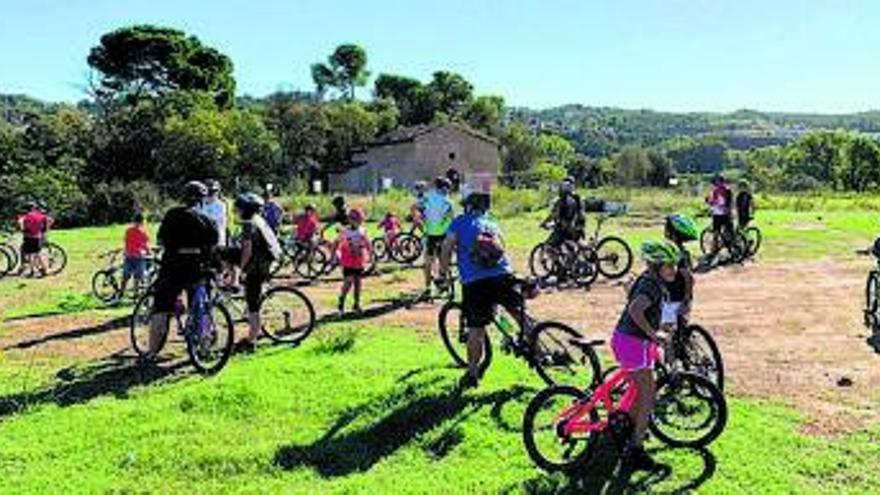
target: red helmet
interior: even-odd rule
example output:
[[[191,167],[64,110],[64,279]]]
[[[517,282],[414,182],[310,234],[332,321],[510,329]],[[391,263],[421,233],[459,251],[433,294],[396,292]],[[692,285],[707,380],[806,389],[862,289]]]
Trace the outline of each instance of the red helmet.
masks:
[[[352,208],[348,213],[349,220],[355,223],[361,223],[364,221],[365,215],[363,211],[359,208]]]

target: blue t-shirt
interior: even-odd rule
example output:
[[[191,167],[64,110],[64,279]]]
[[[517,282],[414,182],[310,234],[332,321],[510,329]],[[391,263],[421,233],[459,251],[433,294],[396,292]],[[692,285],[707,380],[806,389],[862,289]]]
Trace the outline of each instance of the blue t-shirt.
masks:
[[[464,213],[455,218],[450,225],[448,233],[457,236],[457,255],[459,275],[462,284],[467,284],[479,280],[512,273],[510,261],[506,255],[490,269],[477,264],[473,258],[473,253],[479,234],[488,231],[494,232],[500,239],[501,233],[497,224],[487,214]]]

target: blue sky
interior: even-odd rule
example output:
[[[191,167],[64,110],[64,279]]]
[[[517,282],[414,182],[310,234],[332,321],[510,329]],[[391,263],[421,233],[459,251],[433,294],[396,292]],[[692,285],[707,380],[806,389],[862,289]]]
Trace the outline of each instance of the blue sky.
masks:
[[[52,100],[79,100],[87,72],[86,55],[103,32],[132,23],[155,23],[181,28],[232,57],[239,91],[260,96],[279,89],[310,89],[309,65],[326,57],[338,43],[352,41],[366,46],[372,71],[401,73],[427,80],[435,69],[457,70],[473,82],[479,93],[502,94],[510,104],[540,107],[576,103],[678,111],[699,110],[728,111],[746,107],[767,110],[842,112],[880,108],[880,1],[763,0],[559,0],[332,1],[268,0],[0,0],[0,92],[21,92]]]

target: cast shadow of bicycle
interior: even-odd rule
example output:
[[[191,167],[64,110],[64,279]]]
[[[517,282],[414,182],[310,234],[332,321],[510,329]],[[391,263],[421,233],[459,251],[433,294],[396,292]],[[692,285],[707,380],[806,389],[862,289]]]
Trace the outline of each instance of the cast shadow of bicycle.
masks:
[[[415,441],[421,441],[424,452],[435,459],[443,458],[463,440],[460,426],[463,421],[484,408],[500,409],[502,404],[525,396],[532,389],[521,387],[484,393],[464,393],[456,386],[447,386],[440,392],[419,397],[419,392],[449,379],[441,376],[423,377],[416,381],[409,380],[425,373],[415,372],[404,376],[400,386],[391,394],[349,409],[341,414],[334,423],[319,439],[308,445],[284,445],[276,451],[273,464],[287,470],[308,467],[315,469],[322,477],[329,478],[365,471],[387,456]],[[354,423],[375,416],[382,417],[362,428],[348,429]],[[441,424],[445,426],[438,435],[431,431]],[[418,440],[426,436],[432,440]]]
[[[648,450],[655,458],[660,457],[657,467],[651,472],[635,472],[621,465],[614,448],[604,447],[597,453],[597,458],[584,467],[582,473],[568,476],[560,475],[545,475],[528,480],[518,486],[510,488],[531,495],[600,493],[611,495],[616,494],[641,493],[674,494],[692,493],[713,477],[717,468],[717,462],[713,453],[705,448],[676,448],[666,447]],[[685,456],[695,457],[700,466],[699,473],[672,481],[673,469],[670,465],[662,463],[662,456],[674,452],[678,460]]]
[[[74,340],[98,335],[120,329],[129,327],[131,318],[128,314],[126,316],[115,318],[96,325],[85,326],[64,330],[60,332],[45,335],[32,339],[21,341],[10,345],[4,348],[5,351],[14,350],[21,350],[28,349],[52,342]]]
[[[365,320],[380,317],[401,310],[408,310],[424,300],[423,294],[419,291],[414,293],[401,293],[395,297],[379,299],[375,300],[374,303],[379,303],[368,306],[362,311],[358,313],[351,312],[342,314],[336,313],[325,314],[316,319],[316,326],[336,322]]]
[[[72,366],[58,371],[52,384],[35,389],[0,396],[0,419],[25,411],[31,407],[47,404],[55,404],[61,407],[84,403],[103,396],[113,396],[119,398],[127,398],[129,392],[133,387],[147,385],[161,380],[168,381],[180,379],[186,375],[182,370],[188,363],[183,359],[164,364],[142,365],[132,358],[125,355],[125,351],[120,351],[92,364],[85,366]]]

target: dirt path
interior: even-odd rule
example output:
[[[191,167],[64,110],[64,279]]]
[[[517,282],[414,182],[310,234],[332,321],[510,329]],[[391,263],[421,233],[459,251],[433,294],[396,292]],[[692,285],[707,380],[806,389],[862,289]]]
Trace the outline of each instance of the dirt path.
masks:
[[[823,261],[783,264],[755,264],[718,270],[698,277],[693,319],[712,331],[721,348],[727,369],[728,390],[737,395],[790,403],[809,416],[808,431],[825,434],[848,431],[865,425],[877,414],[880,402],[880,358],[865,342],[867,334],[860,317],[866,264]],[[34,319],[5,323],[7,331],[0,335],[0,348],[12,358],[27,352],[29,358],[58,356],[86,360],[97,359],[128,348],[128,326],[89,315]],[[549,292],[533,304],[534,312],[543,318],[565,321],[589,336],[607,337],[618,316],[624,300],[623,290],[617,285],[599,284],[590,291]],[[426,338],[434,338],[438,306],[420,305],[412,309],[397,309],[376,317],[372,322],[419,327]],[[385,290],[413,291],[417,287],[413,277],[395,275],[371,282]],[[318,303],[320,313],[330,312],[335,285],[306,289]],[[852,386],[839,386],[841,377],[852,381]]]

